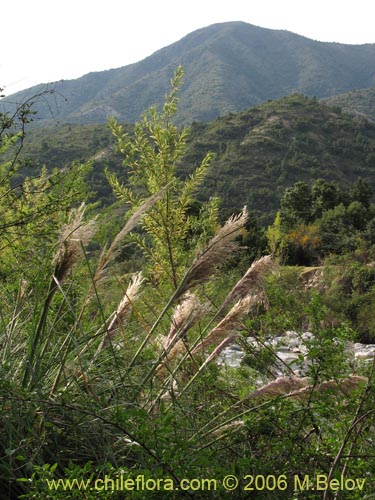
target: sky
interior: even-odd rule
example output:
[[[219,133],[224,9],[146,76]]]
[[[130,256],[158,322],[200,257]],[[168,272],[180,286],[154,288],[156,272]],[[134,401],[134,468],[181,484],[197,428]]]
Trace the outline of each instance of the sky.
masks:
[[[375,43],[375,1],[370,0],[231,0],[226,2],[217,0],[127,0],[2,0],[0,14],[1,37],[0,76],[0,85],[7,95],[36,84],[80,77],[86,73],[120,67],[139,61],[161,48],[175,42],[194,30],[219,22],[242,21],[266,28],[288,30],[315,40],[351,44]]]

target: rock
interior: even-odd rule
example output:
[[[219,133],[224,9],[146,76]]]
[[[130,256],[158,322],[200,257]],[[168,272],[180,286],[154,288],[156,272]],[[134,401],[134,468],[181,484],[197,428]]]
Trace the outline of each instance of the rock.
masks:
[[[307,331],[307,332],[302,333],[301,337],[304,343],[307,339],[307,341],[312,341],[314,339],[314,335],[310,332]]]
[[[277,356],[288,365],[292,365],[299,361],[299,354],[291,352],[292,351],[277,351]]]
[[[244,354],[240,346],[234,344],[225,348],[218,357],[218,362],[220,365],[227,364],[233,368],[240,368],[241,364]]]
[[[366,345],[365,344],[355,343],[354,346],[354,358],[357,359],[361,359],[365,360],[372,359],[375,355],[375,346],[374,344],[370,344]]]
[[[288,372],[287,368],[280,360],[281,360],[295,372],[304,374],[310,362],[307,358],[309,349],[308,345],[314,338],[313,333],[307,331],[300,334],[294,331],[287,331],[284,335],[275,337],[269,337],[264,343],[272,348],[276,354],[280,359],[276,366],[276,375],[282,375]],[[372,360],[375,355],[375,344],[347,343],[346,352],[356,360],[366,362]],[[233,344],[224,349],[219,358],[218,362],[222,364],[226,363],[233,368],[238,368],[241,364],[244,354],[242,349],[238,344]],[[251,348],[255,349],[262,348],[262,345],[253,337],[248,337],[247,342]],[[306,359],[301,363],[301,355]]]

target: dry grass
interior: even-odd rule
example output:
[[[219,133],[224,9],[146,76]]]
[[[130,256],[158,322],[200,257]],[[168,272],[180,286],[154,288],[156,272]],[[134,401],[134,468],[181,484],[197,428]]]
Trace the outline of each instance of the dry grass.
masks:
[[[165,348],[174,343],[176,339],[186,336],[187,331],[202,318],[208,314],[210,310],[209,304],[202,304],[196,296],[191,293],[187,293],[181,303],[177,305],[172,316],[170,330],[165,340],[164,344]]]
[[[231,216],[226,222],[218,231],[214,237],[210,240],[204,251],[197,256],[179,288],[179,294],[182,294],[192,287],[208,280],[212,275],[216,269],[238,250],[238,244],[235,240],[240,234],[248,218],[247,208],[245,206],[240,214]]]
[[[60,282],[62,282],[72,269],[82,255],[82,246],[85,246],[91,239],[95,231],[95,220],[91,220],[87,222],[83,222],[83,218],[86,206],[83,202],[78,209],[72,210],[72,211],[69,223],[63,228],[58,242],[58,246],[53,261],[55,267],[54,274],[55,278]]]
[[[285,396],[300,400],[304,400],[308,398],[312,391],[321,393],[331,391],[340,394],[347,395],[359,388],[361,385],[366,384],[368,379],[366,377],[355,375],[351,375],[338,381],[334,380],[325,381],[317,385],[311,385],[309,378],[305,377],[301,378],[292,376],[280,377],[257,390],[249,395],[248,398],[254,399],[271,399],[276,397]]]
[[[132,231],[141,220],[149,209],[161,198],[165,190],[161,190],[150,197],[141,204],[139,208],[135,210],[135,211],[123,227],[116,236],[109,248],[104,248],[100,255],[98,265],[93,280],[93,285],[96,285],[100,283],[106,278],[108,269],[109,267],[118,256],[122,248],[125,237]],[[91,287],[90,294],[93,291],[93,287]]]
[[[222,311],[230,304],[243,298],[252,290],[257,293],[261,293],[265,296],[263,293],[263,284],[264,278],[267,272],[273,268],[274,264],[271,256],[267,255],[253,262],[249,268],[243,276],[232,289],[224,301],[220,309]]]
[[[137,272],[129,284],[127,289],[123,298],[120,302],[109,325],[104,337],[101,345],[100,350],[104,349],[108,344],[110,340],[114,337],[118,329],[124,322],[130,312],[134,302],[140,295],[140,289],[144,280],[141,272]]]
[[[253,306],[259,303],[259,296],[255,295],[248,295],[237,302],[226,315],[200,342],[192,351],[192,354],[200,353],[210,346],[219,344],[226,338],[235,334],[240,327],[243,320]]]

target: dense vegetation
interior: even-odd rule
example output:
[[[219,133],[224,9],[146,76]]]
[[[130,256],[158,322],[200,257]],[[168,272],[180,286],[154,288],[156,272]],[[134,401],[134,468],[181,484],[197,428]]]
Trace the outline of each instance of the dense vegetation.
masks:
[[[191,128],[191,138],[186,157],[189,163],[193,163],[207,150],[215,151],[216,155],[202,191],[207,197],[217,193],[222,199],[222,207],[239,208],[243,203],[264,221],[269,221],[270,216],[278,207],[283,191],[298,180],[305,181],[321,178],[336,182],[346,189],[359,175],[370,182],[374,181],[375,151],[375,127],[365,120],[359,121],[335,108],[325,106],[315,100],[299,95],[293,95],[278,100],[269,102],[240,113],[220,118],[208,124],[193,124]]]
[[[361,363],[351,358],[346,347],[360,335],[341,307],[356,305],[357,319],[370,336],[374,331],[373,316],[375,280],[374,270],[367,266],[372,250],[360,260],[350,247],[330,263],[319,286],[306,286],[299,268],[278,267],[288,234],[300,223],[315,223],[337,207],[343,195],[341,189],[325,181],[293,186],[283,194],[279,220],[268,233],[268,244],[273,253],[251,261],[248,253],[241,258],[240,248],[249,236],[249,214],[243,207],[220,225],[218,199],[195,200],[215,164],[205,141],[187,176],[186,162],[192,154],[189,132],[173,126],[181,74],[178,70],[161,113],[152,110],[130,130],[111,119],[110,130],[123,160],[124,182],[119,168],[105,172],[118,203],[98,212],[95,205],[85,205],[90,165],[74,163],[67,169],[39,171],[37,164],[20,162],[18,151],[0,165],[0,207],[2,216],[0,359],[0,498],[32,500],[172,498],[249,498],[291,500],[362,500],[374,491],[374,408],[374,359]],[[282,361],[272,346],[272,339],[290,329],[302,334],[309,330],[305,352],[293,367]],[[14,116],[0,115],[1,150],[22,144],[31,109],[22,106]],[[343,202],[345,217],[354,214],[353,203],[372,214],[369,186],[363,180],[351,183],[350,200]],[[245,352],[245,360],[237,370],[219,360],[225,346],[237,341]],[[302,106],[315,117],[318,103],[298,96],[280,103],[298,110]],[[104,242],[103,229],[114,212],[125,214],[118,231]],[[341,488],[338,498],[334,488],[316,489],[318,476],[334,485],[342,478],[356,482],[354,488]],[[308,213],[297,209],[301,191],[315,201]],[[106,149],[109,138],[93,126],[91,133]],[[241,125],[245,116],[257,116],[259,108],[252,112],[225,118]],[[350,119],[328,110],[344,126],[355,127]],[[373,128],[357,128],[371,141]],[[148,485],[148,489],[134,487],[139,476]],[[54,483],[57,479],[72,480],[71,486]],[[261,112],[275,112],[271,102]],[[207,136],[205,125],[201,127],[203,142]],[[128,492],[118,491],[122,487],[127,480]],[[30,171],[34,177],[22,180]]]
[[[365,118],[375,123],[375,89],[374,87],[366,89],[357,89],[350,92],[329,97],[324,99],[325,103],[332,106],[338,106],[342,108],[342,110],[353,115]]]
[[[52,86],[57,92],[49,99],[39,100],[36,107],[38,118],[35,122],[45,126],[56,119],[63,123],[104,123],[111,114],[123,122],[134,123],[149,106],[163,103],[164,94],[175,67],[182,64],[186,75],[176,119],[178,123],[188,124],[194,121],[207,121],[232,112],[239,112],[251,106],[292,93],[301,93],[319,98],[373,86],[375,44],[349,45],[319,42],[285,31],[265,29],[241,22],[230,22],[210,26],[191,33],[179,41],[156,52],[138,63],[116,69],[88,74],[78,79],[58,82]],[[27,98],[45,88],[41,85],[9,97],[9,101],[23,102]]]
[[[342,189],[348,189],[359,176],[372,185],[374,181],[375,151],[375,126],[367,121],[355,119],[336,108],[329,107],[315,100],[299,95],[292,95],[251,108],[241,113],[231,114],[208,123],[192,123],[187,136],[187,148],[177,167],[178,174],[183,177],[191,173],[209,151],[214,154],[203,183],[197,190],[197,199],[206,201],[212,196],[219,196],[222,213],[226,216],[245,205],[263,223],[269,224],[273,220],[284,190],[299,180],[308,181],[320,178],[336,182]],[[126,170],[121,167],[122,159],[114,150],[114,142],[107,125],[97,125],[83,126],[65,125],[41,130],[32,130],[25,139],[23,158],[31,158],[32,162],[52,168],[76,160],[83,161],[92,160],[93,168],[89,178],[90,189],[98,194],[96,198],[107,203],[114,201],[103,173],[106,166],[120,175],[123,182],[127,183]],[[125,130],[132,131],[128,125]]]
[[[342,190],[336,184],[319,179],[310,185],[300,180],[285,191],[281,200],[281,209],[277,216],[272,231],[279,231],[278,250],[284,254],[284,259],[294,264],[315,265],[325,257],[331,254],[339,255],[351,253],[356,251],[362,254],[363,259],[371,255],[375,241],[374,237],[375,219],[375,205],[370,203],[372,196],[372,191],[370,185],[359,178],[352,186],[348,192]]]
[[[281,200],[281,207],[276,216],[273,225],[268,227],[267,232],[269,247],[285,264],[305,266],[317,266],[326,265],[326,274],[330,274],[332,282],[325,284],[325,291],[323,295],[330,307],[335,318],[345,319],[357,331],[358,340],[372,343],[375,339],[375,331],[372,318],[375,306],[374,297],[375,272],[374,268],[375,246],[375,205],[371,203],[372,190],[369,184],[359,178],[348,191],[341,190],[335,183],[319,179],[309,184],[300,180],[285,190]]]

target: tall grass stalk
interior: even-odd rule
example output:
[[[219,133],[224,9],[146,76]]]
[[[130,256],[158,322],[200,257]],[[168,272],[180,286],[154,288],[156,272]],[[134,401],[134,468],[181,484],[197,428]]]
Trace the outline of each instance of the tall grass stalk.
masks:
[[[205,249],[197,256],[179,284],[171,296],[136,352],[128,367],[128,371],[132,369],[140,355],[152,337],[154,333],[171,306],[185,293],[195,286],[208,280],[217,268],[227,260],[237,250],[237,244],[235,241],[246,222],[248,215],[246,207],[245,207],[239,215],[230,217],[213,238],[209,242]],[[142,382],[141,388],[151,379],[155,372],[158,365],[154,364]],[[159,361],[163,361],[161,357]]]

